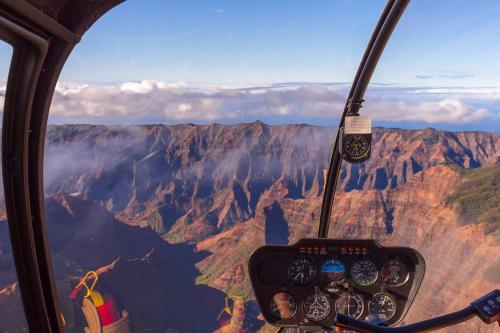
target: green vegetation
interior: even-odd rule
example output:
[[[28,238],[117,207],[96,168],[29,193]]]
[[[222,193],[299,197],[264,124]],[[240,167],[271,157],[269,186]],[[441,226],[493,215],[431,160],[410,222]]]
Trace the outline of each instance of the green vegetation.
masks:
[[[235,267],[242,263],[246,263],[247,259],[258,246],[258,245],[251,243],[247,243],[245,242],[239,247],[219,265],[210,265],[204,268],[201,268],[202,274],[196,278],[196,284],[202,284],[209,285],[216,279],[226,272],[228,268]],[[247,277],[243,283],[235,285],[229,285],[223,290],[229,297],[239,297],[246,301],[250,300],[253,296],[252,288],[251,287],[250,282]]]
[[[451,205],[456,208],[460,216],[462,225],[485,223],[485,233],[490,234],[494,234],[497,240],[500,240],[500,165],[463,171],[464,179],[450,195],[446,199],[446,203]]]
[[[431,146],[439,142],[440,139],[439,134],[440,133],[435,130],[431,129],[429,135],[425,136],[422,138],[425,144]],[[430,131],[425,131],[428,132]],[[427,134],[426,132],[425,134]]]
[[[471,172],[471,170],[469,169],[467,169],[460,165],[455,162],[449,161],[450,160],[440,163],[440,165],[444,165],[460,174],[461,176],[465,176]],[[473,171],[477,170],[481,170],[479,169],[476,169]]]
[[[156,232],[160,234],[162,234],[165,232],[163,226],[162,218],[160,214],[157,210],[154,210],[146,219],[147,222],[150,227]]]

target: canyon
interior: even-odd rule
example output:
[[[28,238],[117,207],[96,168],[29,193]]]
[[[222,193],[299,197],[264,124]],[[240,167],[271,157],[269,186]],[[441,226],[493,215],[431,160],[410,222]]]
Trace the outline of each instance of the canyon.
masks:
[[[81,319],[68,297],[73,282],[87,271],[107,267],[102,274],[103,287],[114,294],[130,315],[135,332],[172,330],[182,332],[273,332],[272,328],[263,322],[253,298],[247,272],[247,260],[252,251],[263,244],[287,244],[316,234],[324,184],[324,171],[328,165],[336,129],[302,124],[273,126],[258,122],[233,125],[155,125],[133,126],[51,125],[47,130],[44,173],[47,226],[61,306],[70,331],[81,331]],[[500,134],[483,132],[450,132],[431,129],[413,130],[374,128],[372,158],[361,165],[343,164],[330,224],[329,238],[375,238],[385,245],[398,244],[416,248],[426,257],[427,273],[420,291],[404,322],[412,322],[459,309],[483,294],[500,286],[500,261],[482,259],[493,258],[500,251],[499,205],[484,206],[489,220],[475,220],[460,209],[465,194],[458,190],[474,176],[498,196],[500,179]],[[0,226],[0,331],[23,332],[22,324],[9,324],[4,318],[14,318],[21,308],[7,232],[6,217],[2,211]],[[449,332],[492,332],[494,328],[475,320],[453,327]],[[217,318],[227,296],[233,309],[233,316],[222,326]]]

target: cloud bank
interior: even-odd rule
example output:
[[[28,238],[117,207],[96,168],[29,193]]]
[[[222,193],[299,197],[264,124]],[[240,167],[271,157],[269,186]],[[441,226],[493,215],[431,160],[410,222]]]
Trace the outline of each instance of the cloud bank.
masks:
[[[50,114],[52,122],[63,123],[85,122],[92,123],[141,123],[154,122],[173,123],[192,122],[201,123],[214,122],[233,123],[258,119],[265,121],[278,120],[284,123],[301,121],[310,122],[315,120],[337,119],[343,109],[349,86],[345,84],[331,83],[327,84],[294,82],[256,86],[230,86],[175,83],[145,80],[138,82],[126,82],[115,84],[83,84],[59,83],[56,88]],[[400,121],[432,124],[469,124],[484,121],[500,121],[500,88],[406,87],[394,85],[372,85],[368,90],[363,112],[372,116],[374,120],[396,122]],[[6,88],[0,85],[0,104]]]

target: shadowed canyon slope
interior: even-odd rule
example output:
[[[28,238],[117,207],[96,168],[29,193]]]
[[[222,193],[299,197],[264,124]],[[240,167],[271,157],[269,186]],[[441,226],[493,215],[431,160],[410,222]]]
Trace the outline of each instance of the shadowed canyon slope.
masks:
[[[216,315],[222,306],[221,291],[237,300],[240,295],[246,302],[234,302],[243,308],[239,323],[231,326],[233,332],[242,327],[254,332],[258,326],[246,269],[246,260],[255,247],[268,243],[288,243],[315,234],[322,199],[323,173],[329,160],[335,128],[303,125],[271,126],[257,122],[237,125],[195,125],[114,127],[81,125],[50,126],[47,135],[45,170],[45,184],[48,201],[47,215],[58,280],[62,280],[83,270],[102,266],[117,258],[142,257],[147,251],[146,247],[127,253],[129,244],[155,244],[154,269],[147,265],[127,267],[131,264],[122,258],[113,274],[114,284],[120,285],[120,271],[137,274],[134,279],[146,279],[152,289],[162,288],[169,271],[164,266],[174,256],[187,256],[181,252],[191,246],[198,250],[172,278],[181,279],[185,276],[185,290],[213,295],[216,308],[206,315],[214,320],[211,324],[201,323],[207,328],[216,325]],[[500,284],[498,272],[500,263],[486,263],[477,259],[499,252],[498,205],[489,204],[488,221],[463,221],[465,209],[460,208],[463,202],[471,204],[460,189],[460,185],[483,178],[483,171],[489,176],[483,183],[498,183],[500,176],[500,134],[473,132],[447,132],[432,130],[375,129],[372,158],[363,165],[344,165],[330,230],[330,237],[376,238],[387,244],[400,244],[418,248],[427,260],[428,270],[421,290],[405,321],[413,321],[457,309]],[[81,246],[70,243],[58,248],[56,239],[70,239],[84,230],[92,230],[97,238],[102,225],[119,225],[130,231],[126,238],[107,230],[96,242],[106,255],[97,259],[81,258]],[[129,303],[131,316],[148,323],[157,319]],[[476,321],[460,326],[462,331],[492,331],[492,327],[482,326]],[[99,212],[99,217],[89,217],[82,213],[86,209]],[[166,299],[162,307],[167,315],[171,308]],[[147,291],[142,300],[139,294],[136,302],[148,302]],[[156,278],[148,281],[150,270],[154,270]],[[89,205],[95,208],[83,208],[73,216],[72,211]],[[108,253],[115,241],[120,244]],[[481,175],[469,175],[472,169]],[[497,187],[487,189],[498,194]]]
[[[216,330],[217,324],[214,319],[224,304],[224,294],[219,290],[203,285],[197,285],[193,282],[199,273],[194,264],[206,257],[208,253],[201,251],[193,251],[193,246],[186,244],[173,245],[164,241],[152,230],[148,228],[141,229],[126,225],[118,221],[106,210],[92,202],[65,195],[57,195],[46,200],[46,213],[48,217],[48,232],[62,312],[67,323],[66,332],[83,332],[84,322],[79,306],[74,307],[69,297],[70,292],[78,278],[90,270],[102,270],[96,289],[103,293],[110,293],[121,306],[134,315],[130,320],[134,332],[163,332],[166,328],[183,332],[204,332]],[[18,292],[15,286],[0,294],[0,318],[16,318],[5,316],[10,312],[17,314],[12,309],[21,308],[19,302],[12,293]],[[24,331],[14,321],[0,320],[1,331],[13,332]],[[165,316],[165,309],[168,309],[169,316]],[[194,314],[192,317],[186,318],[187,314]]]

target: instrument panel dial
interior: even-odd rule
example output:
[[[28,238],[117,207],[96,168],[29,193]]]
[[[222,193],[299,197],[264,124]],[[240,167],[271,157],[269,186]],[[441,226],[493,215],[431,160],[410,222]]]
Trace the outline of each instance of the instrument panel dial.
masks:
[[[345,266],[338,260],[328,260],[321,265],[320,273],[321,275],[326,277],[330,282],[339,283],[343,282],[345,279]]]
[[[285,292],[279,292],[273,296],[270,302],[269,307],[272,314],[281,319],[286,320],[291,318],[295,315],[297,308],[297,304],[295,299],[289,294]]]
[[[365,287],[369,286],[375,283],[378,277],[378,271],[375,265],[372,261],[366,259],[355,262],[351,268],[351,276],[354,281],[359,285]]]
[[[357,294],[347,292],[340,295],[337,299],[335,303],[335,308],[337,313],[341,313],[353,318],[357,319],[361,317],[364,309],[363,299]]]
[[[390,320],[394,316],[396,312],[396,303],[394,299],[390,294],[384,293],[379,293],[374,295],[368,304],[368,309],[369,313],[373,315],[377,315],[381,320],[386,321]]]
[[[409,270],[407,266],[399,260],[393,259],[385,263],[381,270],[381,274],[382,278],[386,284],[393,286],[401,286],[405,284],[409,278]]]
[[[303,302],[303,311],[306,317],[313,320],[318,321],[325,319],[329,314],[331,309],[331,305],[329,299],[326,295],[317,292],[312,294],[311,294],[306,297]]]
[[[316,270],[313,264],[308,260],[303,258],[299,258],[291,263],[288,269],[288,274],[290,279],[295,283],[299,285],[306,285],[314,279],[316,275]]]

